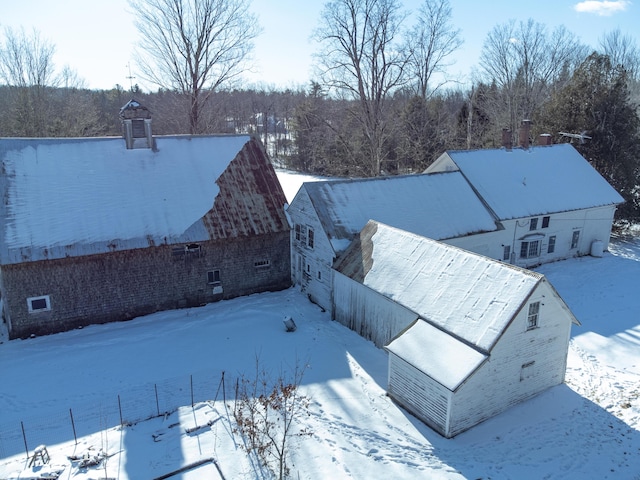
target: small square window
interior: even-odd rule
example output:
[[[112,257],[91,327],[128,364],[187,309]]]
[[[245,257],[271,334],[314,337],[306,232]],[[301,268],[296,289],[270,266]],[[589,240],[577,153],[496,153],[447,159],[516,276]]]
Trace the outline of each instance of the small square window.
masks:
[[[27,299],[28,309],[29,313],[36,313],[46,311],[51,311],[51,306],[50,299],[49,295],[44,295],[46,296],[31,297]]]
[[[527,331],[538,327],[538,320],[539,316],[540,302],[534,302],[529,305],[527,325]]]
[[[538,219],[537,217],[535,218],[531,218],[530,221],[530,230],[536,230],[537,228],[538,223]]]
[[[542,219],[542,228],[547,228],[549,227],[550,217],[551,216],[544,216]]]
[[[215,270],[211,271],[207,271],[207,278],[208,284],[219,284],[220,282],[220,270]]]

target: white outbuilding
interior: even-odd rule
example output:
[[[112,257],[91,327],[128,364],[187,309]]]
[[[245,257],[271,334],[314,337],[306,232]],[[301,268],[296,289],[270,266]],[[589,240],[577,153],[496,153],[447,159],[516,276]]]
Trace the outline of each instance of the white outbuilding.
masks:
[[[388,393],[394,400],[445,437],[450,438],[526,399],[564,381],[571,323],[579,324],[567,305],[543,275],[370,220],[335,265],[333,287],[336,319],[380,346],[385,345],[389,354]]]

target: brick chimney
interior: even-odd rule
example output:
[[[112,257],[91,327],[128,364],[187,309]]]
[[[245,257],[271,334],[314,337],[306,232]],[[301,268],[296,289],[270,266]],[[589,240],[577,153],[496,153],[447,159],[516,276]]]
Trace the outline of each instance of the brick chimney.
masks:
[[[526,119],[522,121],[521,126],[519,132],[519,145],[524,149],[528,149],[530,145],[530,137],[531,121]]]
[[[506,150],[510,151],[512,148],[512,138],[511,131],[507,128],[503,128],[502,131],[502,145]]]
[[[550,134],[540,134],[538,138],[538,145],[541,146],[547,146],[552,145],[552,138]]]

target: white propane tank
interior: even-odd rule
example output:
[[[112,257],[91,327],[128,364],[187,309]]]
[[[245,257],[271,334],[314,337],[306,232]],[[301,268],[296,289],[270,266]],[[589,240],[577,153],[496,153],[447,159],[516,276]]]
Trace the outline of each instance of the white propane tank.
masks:
[[[603,256],[603,252],[604,246],[602,241],[598,240],[594,240],[591,245],[590,255],[594,257],[598,257],[599,258]]]

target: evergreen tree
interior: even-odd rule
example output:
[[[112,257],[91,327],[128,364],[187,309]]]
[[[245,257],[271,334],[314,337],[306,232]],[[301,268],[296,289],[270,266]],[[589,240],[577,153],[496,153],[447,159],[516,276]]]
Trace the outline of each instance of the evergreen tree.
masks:
[[[640,206],[638,186],[640,182],[640,120],[637,107],[630,102],[627,73],[623,67],[612,65],[608,56],[592,53],[576,71],[566,87],[556,92],[548,104],[542,119],[541,124],[555,132],[584,133],[591,138],[585,141],[567,138],[575,143],[576,147],[589,161],[620,193],[627,202],[619,209],[618,214],[625,218],[640,218]]]

